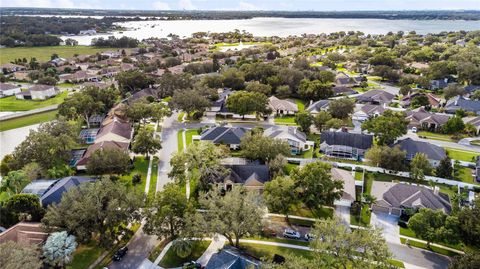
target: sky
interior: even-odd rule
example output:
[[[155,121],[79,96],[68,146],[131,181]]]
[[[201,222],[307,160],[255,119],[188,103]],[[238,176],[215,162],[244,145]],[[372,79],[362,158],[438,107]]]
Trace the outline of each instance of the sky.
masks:
[[[33,7],[56,8],[76,8],[99,9],[122,9],[145,10],[284,10],[295,11],[302,10],[329,11],[336,10],[340,11],[351,10],[415,10],[434,9],[438,10],[453,9],[468,9],[480,10],[480,0],[262,0],[158,0],[81,0],[0,0],[0,7]]]

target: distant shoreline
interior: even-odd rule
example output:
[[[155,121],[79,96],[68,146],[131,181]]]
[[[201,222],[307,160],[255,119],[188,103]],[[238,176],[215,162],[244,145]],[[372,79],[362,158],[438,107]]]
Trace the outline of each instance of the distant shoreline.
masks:
[[[73,16],[100,17],[98,16],[123,18],[128,17],[149,17],[144,20],[200,20],[198,19],[211,20],[250,19],[260,17],[285,18],[299,18],[308,19],[313,18],[336,19],[376,19],[399,20],[403,19],[416,20],[463,20],[476,21],[480,20],[480,10],[394,10],[372,11],[236,11],[188,10],[170,10],[166,11],[158,10],[107,10],[65,9],[31,8],[4,7],[0,9],[1,16],[33,16],[37,15],[42,16]]]

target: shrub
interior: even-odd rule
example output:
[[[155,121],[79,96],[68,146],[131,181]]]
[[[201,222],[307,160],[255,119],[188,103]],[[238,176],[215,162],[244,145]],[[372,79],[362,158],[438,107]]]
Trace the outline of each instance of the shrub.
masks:
[[[137,184],[141,182],[142,177],[141,175],[137,173],[138,174],[134,174],[132,178],[132,182],[133,184]]]

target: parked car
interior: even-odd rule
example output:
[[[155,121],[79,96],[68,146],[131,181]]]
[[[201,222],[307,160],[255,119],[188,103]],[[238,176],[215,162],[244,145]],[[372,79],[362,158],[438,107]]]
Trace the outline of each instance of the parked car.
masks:
[[[122,260],[125,255],[126,255],[128,251],[128,247],[124,246],[126,247],[123,247],[117,250],[113,257],[114,262],[115,261],[119,261]]]
[[[412,127],[411,129],[412,133],[417,133],[417,128],[416,127]]]
[[[285,229],[284,233],[283,234],[284,237],[287,238],[296,239],[300,239],[301,237],[300,233],[297,231],[289,229]]]
[[[312,233],[308,233],[304,235],[304,238],[306,241],[310,241],[316,238],[315,235],[311,234]]]
[[[189,261],[191,262],[187,262],[183,264],[182,269],[197,269],[201,268],[201,264],[194,261]]]

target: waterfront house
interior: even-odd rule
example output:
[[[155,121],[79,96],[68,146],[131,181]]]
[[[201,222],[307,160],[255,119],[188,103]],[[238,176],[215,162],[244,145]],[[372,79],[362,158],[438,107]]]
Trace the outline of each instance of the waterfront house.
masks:
[[[16,94],[21,92],[21,87],[19,86],[7,83],[0,83],[0,98],[6,97],[8,96],[12,96]]]
[[[55,96],[60,93],[60,91],[57,87],[49,85],[42,85],[38,84],[31,87],[26,91],[19,92],[15,94],[15,95],[17,99],[38,100],[44,100],[52,97]]]

